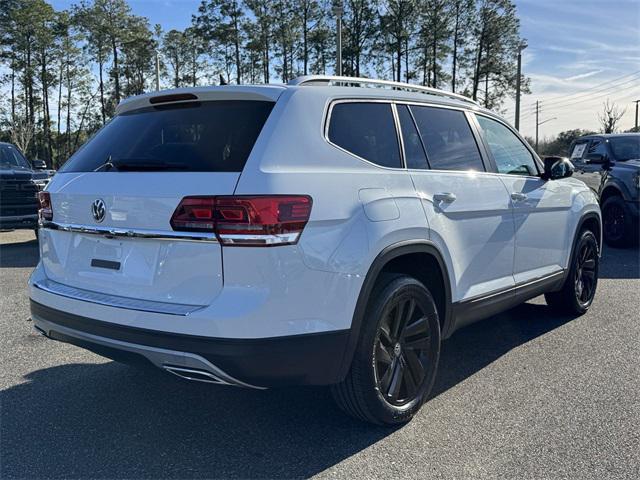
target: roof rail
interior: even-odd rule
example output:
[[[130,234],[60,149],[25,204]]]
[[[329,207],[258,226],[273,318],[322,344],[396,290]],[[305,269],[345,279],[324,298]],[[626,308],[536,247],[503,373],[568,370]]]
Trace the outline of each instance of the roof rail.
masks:
[[[392,81],[371,79],[360,77],[334,76],[314,75],[307,75],[305,76],[300,76],[288,82],[288,85],[296,86],[309,85],[325,85],[365,87],[369,86],[378,87],[385,87],[393,89],[427,94],[450,98],[480,106],[477,102],[470,98],[459,94],[429,87],[424,86]]]

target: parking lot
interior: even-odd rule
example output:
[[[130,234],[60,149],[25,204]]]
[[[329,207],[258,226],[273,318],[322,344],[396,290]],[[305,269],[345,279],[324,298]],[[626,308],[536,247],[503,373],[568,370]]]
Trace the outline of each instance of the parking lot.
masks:
[[[26,281],[37,260],[37,244],[31,231],[0,233],[1,298],[0,342],[0,478],[213,478],[290,478],[311,476],[345,478],[632,478],[640,478],[640,266],[638,249],[604,251],[597,297],[588,315],[574,319],[551,314],[541,298],[460,331],[444,344],[434,397],[409,425],[395,429],[373,428],[346,417],[334,405],[326,389],[304,388],[257,391],[184,382],[160,371],[144,371],[121,365],[69,345],[53,342],[31,332]]]

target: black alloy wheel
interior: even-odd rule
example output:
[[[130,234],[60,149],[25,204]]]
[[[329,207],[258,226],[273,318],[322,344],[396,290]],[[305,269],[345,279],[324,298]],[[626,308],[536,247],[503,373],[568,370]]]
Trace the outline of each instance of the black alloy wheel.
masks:
[[[606,207],[603,223],[604,234],[606,239],[613,244],[621,242],[624,236],[625,230],[625,215],[624,206],[619,204],[618,202],[612,202]]]
[[[374,352],[376,385],[386,401],[394,406],[401,406],[413,400],[424,380],[430,356],[431,349],[429,324],[426,314],[412,297],[405,297],[396,300],[381,323]]]
[[[580,250],[577,256],[577,263],[574,275],[574,284],[576,299],[582,305],[588,306],[592,301],[595,294],[597,279],[597,266],[598,258],[597,245],[591,242],[585,242],[580,245]]]
[[[440,350],[440,322],[437,306],[428,288],[414,277],[398,274],[384,274],[370,294],[369,301],[360,329],[357,346],[347,376],[339,383],[332,386],[332,394],[339,406],[350,415],[367,422],[384,425],[394,425],[409,421],[430,395],[436,375]]]
[[[606,199],[602,205],[603,228],[603,234],[605,242],[610,246],[620,248],[627,247],[637,242],[640,238],[640,230],[636,222],[633,221],[627,205],[622,196],[614,195]]]
[[[581,315],[587,312],[594,299],[597,287],[599,268],[599,244],[593,232],[588,230],[582,230],[579,235],[573,250],[571,262],[562,288],[558,291],[545,293],[545,298],[548,305],[558,311],[572,315]]]

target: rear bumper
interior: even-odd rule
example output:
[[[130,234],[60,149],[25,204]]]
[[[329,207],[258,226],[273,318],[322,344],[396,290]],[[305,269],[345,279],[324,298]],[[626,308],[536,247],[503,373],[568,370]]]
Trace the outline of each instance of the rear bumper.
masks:
[[[37,228],[38,224],[38,215],[37,214],[33,215],[9,216],[0,217],[0,229],[33,229]]]
[[[179,334],[139,328],[105,322],[54,309],[31,300],[31,315],[35,327],[47,337],[82,347],[109,358],[128,363],[149,363],[173,372],[182,371],[199,371],[204,373],[196,375],[201,380],[205,374],[214,383],[219,383],[258,388],[286,385],[326,385],[338,382],[350,330],[257,339],[225,339]]]

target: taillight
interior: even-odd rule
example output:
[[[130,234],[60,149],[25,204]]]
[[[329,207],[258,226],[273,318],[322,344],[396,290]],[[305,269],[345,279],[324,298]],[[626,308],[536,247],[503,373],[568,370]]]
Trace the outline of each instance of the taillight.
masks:
[[[177,231],[193,231],[214,232],[222,245],[239,246],[270,246],[296,244],[309,218],[312,205],[311,197],[304,195],[277,195],[275,196],[226,196],[204,197],[185,197],[177,207],[170,222],[173,229]]]
[[[50,221],[53,219],[53,213],[50,195],[50,193],[45,191],[38,192],[39,206],[39,217],[41,220]]]

